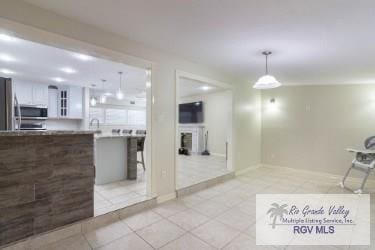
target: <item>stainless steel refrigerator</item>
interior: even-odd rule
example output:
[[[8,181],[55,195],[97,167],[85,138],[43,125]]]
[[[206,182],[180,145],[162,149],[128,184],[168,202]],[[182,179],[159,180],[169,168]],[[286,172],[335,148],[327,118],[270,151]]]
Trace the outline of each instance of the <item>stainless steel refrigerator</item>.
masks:
[[[8,78],[4,78],[0,77],[0,131],[7,130],[13,130],[14,128],[14,108],[13,110],[14,102],[12,88],[13,87],[12,80]]]

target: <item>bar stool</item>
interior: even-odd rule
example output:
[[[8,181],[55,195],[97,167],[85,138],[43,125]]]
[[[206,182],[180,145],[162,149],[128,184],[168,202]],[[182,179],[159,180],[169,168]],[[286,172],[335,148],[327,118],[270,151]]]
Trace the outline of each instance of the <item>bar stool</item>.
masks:
[[[134,130],[129,129],[131,130],[127,129],[123,129],[125,130],[122,130],[122,133],[126,135],[131,135],[133,131]]]
[[[142,166],[145,172],[146,168],[145,170],[144,152],[144,150],[145,138],[147,137],[143,136],[138,138],[137,139],[137,153],[140,152],[141,152],[141,161],[138,161],[136,162],[142,164]]]

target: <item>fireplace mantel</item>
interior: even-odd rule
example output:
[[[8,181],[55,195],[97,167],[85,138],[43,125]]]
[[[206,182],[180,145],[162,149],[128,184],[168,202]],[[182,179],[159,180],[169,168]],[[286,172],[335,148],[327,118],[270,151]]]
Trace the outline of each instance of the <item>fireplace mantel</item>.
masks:
[[[178,130],[179,134],[178,140],[179,139],[178,145],[181,145],[181,133],[191,133],[192,135],[192,146],[191,153],[198,154],[200,154],[204,149],[204,130],[205,126],[202,124],[179,124]]]

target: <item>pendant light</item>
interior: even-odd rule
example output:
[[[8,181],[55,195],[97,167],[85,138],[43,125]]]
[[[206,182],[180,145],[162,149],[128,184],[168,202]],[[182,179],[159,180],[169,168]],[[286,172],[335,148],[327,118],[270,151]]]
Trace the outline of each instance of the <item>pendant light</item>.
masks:
[[[275,77],[271,75],[268,74],[268,56],[272,54],[273,53],[269,51],[265,51],[261,53],[266,56],[266,70],[265,75],[259,78],[257,82],[253,85],[253,88],[258,89],[267,89],[276,88],[282,85],[281,84],[281,83],[277,81]]]
[[[97,101],[96,97],[91,97],[90,101],[90,105],[92,106],[96,106],[97,102]]]
[[[118,73],[120,77],[119,89],[118,89],[116,93],[116,97],[118,100],[122,100],[124,97],[124,95],[121,89],[122,85],[122,73],[124,73],[120,71],[119,73],[118,71]]]
[[[100,103],[105,104],[107,100],[107,98],[106,93],[102,93],[100,97]],[[102,81],[102,88],[104,91],[104,86],[106,81],[105,79],[100,80]]]

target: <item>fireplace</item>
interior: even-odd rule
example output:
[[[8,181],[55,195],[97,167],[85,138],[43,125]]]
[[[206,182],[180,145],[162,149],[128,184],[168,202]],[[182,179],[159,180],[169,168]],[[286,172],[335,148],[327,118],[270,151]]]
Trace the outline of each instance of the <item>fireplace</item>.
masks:
[[[192,151],[192,133],[181,133],[181,139],[180,137],[181,143],[181,148],[186,149],[190,152]]]
[[[179,141],[178,146],[179,144],[180,148],[188,150],[189,153],[195,154],[199,154],[204,150],[203,147],[204,135],[203,137],[204,126],[202,125],[179,124]]]

